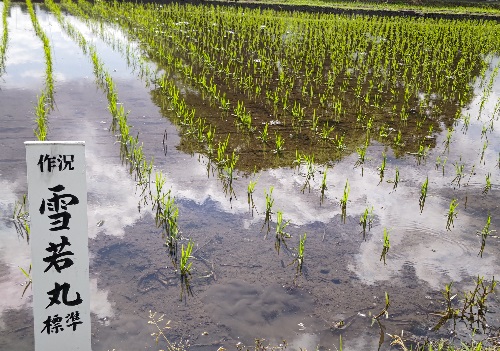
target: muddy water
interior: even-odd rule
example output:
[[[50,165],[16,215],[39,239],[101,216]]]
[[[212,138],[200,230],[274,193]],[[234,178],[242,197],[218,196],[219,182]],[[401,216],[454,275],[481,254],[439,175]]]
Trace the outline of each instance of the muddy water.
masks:
[[[356,153],[329,166],[324,203],[320,204],[320,173],[311,182],[311,190],[301,191],[305,181],[305,168],[275,168],[252,175],[240,173],[234,183],[234,196],[224,193],[221,181],[207,169],[208,158],[200,154],[189,155],[178,150],[180,139],[175,128],[153,102],[150,90],[121,54],[92,34],[85,24],[68,16],[73,24],[96,44],[100,56],[115,82],[120,100],[129,112],[129,121],[143,142],[146,155],[154,158],[155,167],[167,173],[167,182],[178,202],[182,235],[196,242],[191,283],[194,295],[181,302],[179,275],[172,265],[148,207],[140,206],[134,183],[120,160],[119,147],[108,130],[110,119],[105,96],[95,85],[91,63],[62,31],[53,16],[38,8],[39,20],[53,46],[56,108],[50,115],[49,140],[86,140],[87,154],[93,331],[93,350],[129,350],[166,348],[162,339],[157,347],[150,333],[156,331],[148,324],[149,310],[157,311],[171,321],[167,335],[175,342],[188,342],[193,349],[233,348],[238,341],[250,345],[257,336],[277,345],[284,338],[293,349],[334,348],[342,334],[344,350],[377,349],[379,342],[380,327],[369,318],[383,309],[385,291],[392,297],[389,318],[381,321],[386,333],[396,334],[402,331],[417,338],[449,336],[450,324],[438,332],[428,332],[438,319],[429,313],[442,309],[440,289],[453,280],[457,289],[470,289],[473,277],[498,275],[499,240],[490,236],[482,258],[478,256],[481,241],[475,233],[483,228],[488,213],[492,213],[492,229],[499,228],[499,180],[500,124],[495,119],[493,131],[485,133],[489,143],[484,156],[485,164],[478,162],[485,139],[480,134],[500,95],[500,82],[498,78],[480,119],[476,119],[482,89],[476,81],[477,97],[468,108],[472,117],[467,132],[462,132],[463,122],[457,123],[448,150],[444,146],[446,132],[436,135],[436,145],[419,165],[412,154],[396,159],[391,150],[375,141],[369,146],[364,170],[355,167]],[[17,266],[28,268],[30,252],[26,240],[18,235],[10,218],[16,200],[27,191],[23,141],[32,139],[34,101],[43,85],[43,53],[24,8],[14,3],[10,14],[6,72],[0,82],[0,114],[2,151],[0,158],[0,292],[0,350],[33,350],[33,337],[30,289],[21,297],[25,279]],[[282,210],[292,237],[277,255],[274,246],[274,233],[263,229],[264,191],[273,186],[274,210]],[[293,251],[302,233],[307,233],[303,275],[294,279]],[[365,208],[373,206],[374,222],[364,241],[358,219]],[[339,201],[347,178],[351,187],[345,224],[341,222]],[[446,212],[452,198],[459,199],[458,215],[451,231],[446,230]],[[385,266],[380,260],[384,227],[389,230],[391,245]],[[257,180],[253,217],[247,202],[246,188],[250,179]],[[422,214],[419,207],[420,185],[429,176],[429,191]],[[492,297],[493,312],[488,317],[492,325],[500,326],[497,298]],[[465,163],[462,184],[451,183],[456,175],[453,163]],[[377,170],[384,150],[387,154],[387,167],[382,183]],[[492,190],[482,195],[486,173],[491,173]],[[393,179],[396,166],[402,177],[396,189],[388,180]],[[434,164],[437,157],[446,158],[445,172]],[[166,156],[162,145],[165,130],[168,136]],[[381,349],[390,349],[387,336]],[[316,165],[317,171],[324,171],[324,165]]]

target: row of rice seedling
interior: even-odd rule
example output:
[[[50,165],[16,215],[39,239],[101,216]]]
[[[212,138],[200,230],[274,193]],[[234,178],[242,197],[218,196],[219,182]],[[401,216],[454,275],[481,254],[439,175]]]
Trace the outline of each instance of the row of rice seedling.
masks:
[[[26,3],[35,32],[43,43],[44,53],[46,66],[45,79],[45,86],[39,96],[35,107],[36,125],[34,132],[37,139],[43,141],[47,139],[48,125],[48,115],[53,108],[54,98],[54,85],[51,48],[50,47],[50,41],[42,29],[37,19],[31,0],[26,0]]]
[[[2,15],[2,38],[0,44],[0,77],[5,71],[5,66],[6,54],[8,43],[8,27],[7,18],[10,6],[10,0],[4,0],[3,2]]]
[[[127,122],[127,114],[123,106],[119,101],[115,85],[110,74],[105,70],[104,65],[98,56],[95,46],[88,43],[78,30],[65,20],[59,7],[51,0],[45,0],[45,4],[56,16],[62,27],[66,32],[81,48],[83,52],[89,55],[94,67],[94,72],[97,83],[107,95],[108,107],[113,119],[110,129],[113,133],[117,133],[120,144],[120,150],[122,161],[128,164],[130,174],[134,176],[137,184],[140,189],[144,204],[150,204],[152,209],[156,214],[155,218],[156,224],[162,231],[162,237],[164,238],[174,265],[180,264],[180,274],[182,291],[189,286],[188,277],[192,263],[188,263],[193,245],[191,240],[186,251],[182,248],[181,257],[177,257],[177,248],[180,237],[178,222],[178,208],[170,191],[165,191],[165,175],[160,171],[155,171],[155,180],[150,179],[153,171],[153,160],[148,161],[145,156],[138,136],[134,137],[131,133],[131,127]]]

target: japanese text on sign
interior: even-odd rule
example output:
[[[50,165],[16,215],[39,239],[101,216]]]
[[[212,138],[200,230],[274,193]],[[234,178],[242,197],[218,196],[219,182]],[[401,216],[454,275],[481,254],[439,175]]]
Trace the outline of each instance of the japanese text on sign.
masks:
[[[58,351],[66,350],[68,343],[75,350],[90,350],[90,305],[89,298],[87,217],[86,208],[87,201],[84,142],[26,142],[28,174],[28,191],[30,207],[31,229],[34,234],[31,241],[32,255],[33,304],[35,329],[35,351],[45,350]]]

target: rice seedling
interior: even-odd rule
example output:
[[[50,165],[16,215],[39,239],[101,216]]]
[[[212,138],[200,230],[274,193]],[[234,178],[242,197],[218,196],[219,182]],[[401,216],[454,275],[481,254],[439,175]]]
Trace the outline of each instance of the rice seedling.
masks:
[[[53,105],[53,92],[54,88],[52,70],[52,58],[49,40],[42,29],[36,17],[31,0],[26,0],[26,4],[28,9],[35,32],[42,42],[44,49],[46,69],[45,86],[37,100],[37,104],[35,108],[36,122],[36,126],[34,133],[38,140],[42,141],[46,140],[48,128],[47,123],[47,116]]]
[[[382,161],[381,166],[377,168],[379,172],[380,179],[379,184],[381,183],[384,177],[384,173],[386,166],[386,155],[387,154],[383,153],[383,157]]]
[[[190,262],[192,252],[194,244],[190,239],[185,250],[184,248],[184,244],[182,244],[181,249],[181,257],[179,262],[179,266],[181,282],[181,292],[180,299],[182,300],[183,295],[187,294],[193,295],[189,280],[189,278],[191,275],[191,270],[192,262]]]
[[[470,114],[465,114],[467,115],[463,115],[462,118],[463,123],[462,130],[464,134],[467,133],[470,123],[470,118],[471,118]]]
[[[433,327],[433,330],[438,330],[446,322],[452,318],[455,326],[456,318],[459,314],[459,310],[452,307],[452,300],[458,295],[452,295],[451,289],[453,284],[453,281],[449,284],[445,284],[445,288],[442,292],[445,299],[446,308],[444,312],[441,314],[441,318],[437,324],[437,325]]]
[[[446,138],[444,142],[443,143],[445,146],[445,151],[449,151],[449,146],[451,141],[451,137],[453,133],[453,129],[452,128],[448,128],[447,131]]]
[[[23,288],[22,297],[23,297],[27,289],[31,286],[32,282],[31,272],[32,268],[32,264],[30,264],[28,271],[19,266],[19,268],[27,280],[26,279],[24,290]]]
[[[275,133],[275,148],[273,151],[275,154],[280,155],[281,155],[284,150],[284,140],[280,134]]]
[[[344,136],[342,136],[339,138],[337,134],[335,137],[334,143],[336,146],[337,150],[342,151],[344,151],[346,148],[346,146],[344,142]]]
[[[316,112],[316,108],[315,110],[314,108],[313,113],[311,120],[311,131],[315,133],[317,132],[318,128],[319,116]]]
[[[300,171],[300,165],[301,167],[303,157],[302,156],[296,148],[295,156],[295,160],[293,162],[297,167],[297,171]]]
[[[390,306],[390,300],[389,295],[386,291],[385,294],[385,304],[384,308],[381,312],[374,316],[373,317],[374,320],[378,320],[381,316],[385,316],[386,320],[388,317],[388,310]],[[384,262],[385,264],[385,261]]]
[[[275,248],[278,254],[279,254],[280,248],[282,243],[287,249],[286,240],[287,239],[292,237],[289,233],[285,232],[285,228],[289,225],[290,221],[291,220],[284,222],[283,219],[283,215],[282,211],[278,210],[277,213],[276,234]]]
[[[326,178],[327,176],[328,166],[326,166],[323,172],[322,180],[320,188],[321,194],[320,200],[320,204],[322,204],[324,199],[325,192],[327,189]]]
[[[380,261],[382,261],[383,259],[384,265],[386,265],[386,256],[390,248],[390,244],[388,232],[386,228],[384,228],[383,248],[380,258]]]
[[[263,225],[262,228],[267,224],[267,230],[266,237],[268,232],[269,234],[270,229],[270,224],[272,212],[272,207],[274,203],[274,199],[272,197],[272,193],[274,188],[271,186],[269,190],[269,192],[265,191],[266,204],[265,213],[265,220]]]
[[[340,199],[341,213],[341,218],[343,222],[344,223],[345,223],[346,217],[346,210],[348,198],[350,190],[349,184],[347,178],[346,183],[344,189],[342,198]]]
[[[476,234],[481,236],[481,247],[478,255],[483,256],[484,249],[486,244],[486,240],[489,235],[494,232],[496,231],[494,230],[490,230],[491,220],[491,216],[492,215],[488,214],[487,220],[485,225],[482,230]]]
[[[310,155],[310,156],[306,155],[302,155],[301,158],[305,161],[306,165],[306,180],[301,190],[303,194],[304,192],[306,187],[308,187],[310,193],[310,180],[314,178],[315,169],[314,164],[314,155]]]
[[[486,183],[484,187],[482,192],[483,194],[487,194],[490,189],[491,191],[491,181],[490,176],[491,178],[491,173],[488,173],[486,176]]]
[[[182,244],[181,249],[181,257],[179,262],[179,266],[181,277],[186,277],[190,275],[191,275],[191,270],[192,262],[189,262],[189,259],[193,257],[191,255],[194,244],[192,240],[189,240],[189,241],[185,250],[184,248],[184,244]]]
[[[461,163],[458,162],[458,161],[454,163],[454,164],[456,175],[454,179],[453,179],[451,183],[456,183],[460,188],[460,183],[462,178],[465,176],[464,171],[465,164]],[[460,160],[461,162],[461,157]]]
[[[229,142],[230,134],[228,134],[227,138],[222,142],[218,142],[217,155],[215,160],[216,162],[219,166],[223,166],[227,159],[225,155],[226,150]]]
[[[486,313],[488,312],[487,299],[490,294],[494,293],[497,283],[493,276],[491,283],[485,282],[484,277],[478,276],[474,283],[476,283],[472,291],[465,292],[458,308],[453,307],[453,302],[458,294],[453,294],[451,290],[453,283],[446,284],[443,293],[445,301],[445,311],[438,313],[441,317],[437,324],[431,330],[438,330],[449,320],[453,320],[453,329],[455,329],[457,320],[463,321],[469,328],[475,332],[486,332],[491,328],[488,324],[486,318]]]
[[[209,126],[205,136],[207,144],[206,148],[207,150],[208,155],[211,157],[213,154],[215,150],[214,147],[214,139],[216,131],[216,127]]]
[[[362,227],[363,236],[363,240],[366,240],[366,230],[367,226],[370,231],[372,226],[373,220],[373,211],[374,207],[372,205],[371,210],[367,207],[360,218],[360,222],[359,223]]]
[[[45,141],[47,136],[48,129],[47,122],[47,117],[48,109],[45,107],[47,106],[45,93],[43,91],[37,99],[37,103],[35,111],[36,119],[36,127],[34,131],[35,135],[39,141]]]
[[[23,238],[26,237],[27,242],[29,243],[30,229],[29,215],[27,203],[27,196],[25,193],[20,201],[15,201],[12,219],[16,229],[16,233]]]
[[[237,124],[242,127],[246,130],[249,131],[253,131],[252,124],[252,118],[249,112],[247,112],[246,107],[245,107],[243,102],[238,101],[237,106],[234,111],[234,113],[237,119]]]
[[[162,236],[165,240],[165,244],[169,249],[170,254],[174,259],[177,255],[177,245],[179,234],[178,221],[178,217],[179,211],[174,199],[171,195],[170,189],[165,195],[161,197],[160,211],[158,216],[158,220],[159,226],[163,228]]]
[[[300,103],[299,101],[298,105],[296,100],[291,110],[292,119],[293,117],[292,124],[293,126],[298,128],[299,132],[303,122],[304,116],[304,111],[305,107],[301,107]]]
[[[363,147],[358,147],[357,146],[356,151],[358,155],[358,159],[355,164],[355,167],[361,166],[362,170],[362,177],[363,175],[363,166],[365,162],[367,146],[368,140],[367,141]]]
[[[334,126],[330,127],[328,123],[328,122],[325,124],[324,124],[319,134],[320,139],[324,141],[328,141],[331,139],[330,135],[333,131],[335,129]]]
[[[393,190],[397,190],[396,189],[400,180],[400,175],[398,167],[396,167],[395,170],[395,177],[393,181]]]
[[[457,199],[452,199],[452,201],[450,203],[448,212],[447,217],[446,229],[449,230],[451,230],[450,226],[454,226],[453,222],[455,217],[457,217],[457,213],[456,208],[458,205]]]
[[[255,190],[255,187],[257,183],[257,180],[250,180],[248,185],[247,188],[247,199],[249,207],[249,211],[251,208],[252,214],[253,217],[253,210],[255,207],[254,201],[253,198],[253,194]]]
[[[429,147],[422,144],[419,145],[419,149],[417,152],[413,153],[408,153],[417,157],[417,164],[420,165],[423,159],[424,161],[429,151]]]
[[[480,163],[483,162],[484,156],[485,156],[485,152],[488,146],[488,140],[485,140],[483,144],[482,150],[481,154]],[[485,160],[484,163],[482,164],[485,164]]]
[[[260,135],[260,136],[256,137],[262,141],[262,143],[267,144],[267,143],[269,140],[268,128],[269,124],[267,123],[266,122],[262,131],[259,131]]]
[[[394,142],[396,146],[400,146],[398,147],[404,146],[404,142],[402,140],[402,135],[401,130],[398,130],[398,134],[394,137]]]
[[[230,196],[230,201],[232,201],[232,197],[235,196],[233,188],[233,180],[235,179],[234,172],[236,164],[240,156],[235,155],[235,152],[233,151],[230,158],[229,156],[223,164],[223,169],[219,173],[219,178],[222,179],[224,192]]]
[[[427,176],[421,187],[421,194],[419,200],[419,205],[421,213],[423,212],[423,209],[424,207],[427,194],[428,186],[428,176]]]
[[[305,244],[307,235],[305,232],[303,236],[299,236],[299,244],[298,246],[296,255],[294,259],[289,265],[296,264],[296,273],[295,277],[294,282],[297,277],[302,274],[303,265],[304,261],[304,254]]]
[[[463,320],[467,321],[472,328],[470,329],[476,330],[473,326],[474,324],[482,327],[483,332],[487,330],[488,326],[486,319],[486,314],[488,310],[487,304],[486,304],[488,295],[495,292],[495,290],[497,283],[493,276],[491,283],[487,284],[484,280],[484,277],[478,276],[473,290],[464,294],[464,299],[462,308],[461,308],[459,317]]]

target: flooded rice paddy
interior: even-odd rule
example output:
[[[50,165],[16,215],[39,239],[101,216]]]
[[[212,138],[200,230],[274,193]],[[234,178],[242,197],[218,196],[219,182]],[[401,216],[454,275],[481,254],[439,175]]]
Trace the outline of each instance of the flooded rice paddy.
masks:
[[[286,339],[289,349],[336,349],[342,336],[344,350],[390,350],[391,334],[404,335],[407,345],[431,339],[469,340],[474,327],[477,339],[497,344],[500,324],[499,299],[494,293],[487,296],[488,311],[478,324],[478,304],[471,319],[451,320],[434,330],[447,306],[442,291],[453,281],[453,307],[462,310],[465,292],[472,291],[479,276],[489,283],[499,275],[500,175],[500,86],[499,25],[493,22],[395,19],[349,16],[321,16],[238,10],[214,7],[170,5],[156,8],[158,21],[152,21],[149,7],[64,2],[59,16],[50,2],[33,5],[39,25],[50,42],[54,91],[48,115],[47,140],[84,140],[86,144],[93,350],[131,350],[168,348],[161,337],[157,346],[151,333],[158,331],[149,323],[151,310],[171,321],[165,334],[171,342],[188,345],[193,350],[235,349],[238,343],[251,346],[258,337],[276,346]],[[24,141],[35,139],[37,101],[46,84],[45,48],[35,31],[25,3],[0,3],[0,10],[7,8],[6,27],[2,25],[4,55],[0,76],[0,342],[0,350],[33,350],[32,293],[21,270],[30,266],[30,250],[23,219],[12,220],[16,205],[27,191]],[[190,293],[183,291],[179,262],[170,256],[169,240],[175,240],[179,251],[193,241]],[[175,227],[158,228],[154,196],[161,193],[170,195],[179,211]],[[150,179],[144,176],[144,165],[134,166],[138,150],[153,166]],[[160,172],[166,178],[162,190],[155,191]],[[330,50],[344,37],[342,53]],[[307,232],[302,259],[298,244]],[[408,33],[419,33],[417,48]],[[448,39],[455,46],[434,48]],[[124,133],[139,141],[133,148]],[[457,38],[444,29],[456,26]],[[124,108],[125,113],[113,112],[112,106]],[[385,314],[387,292],[391,304]]]

